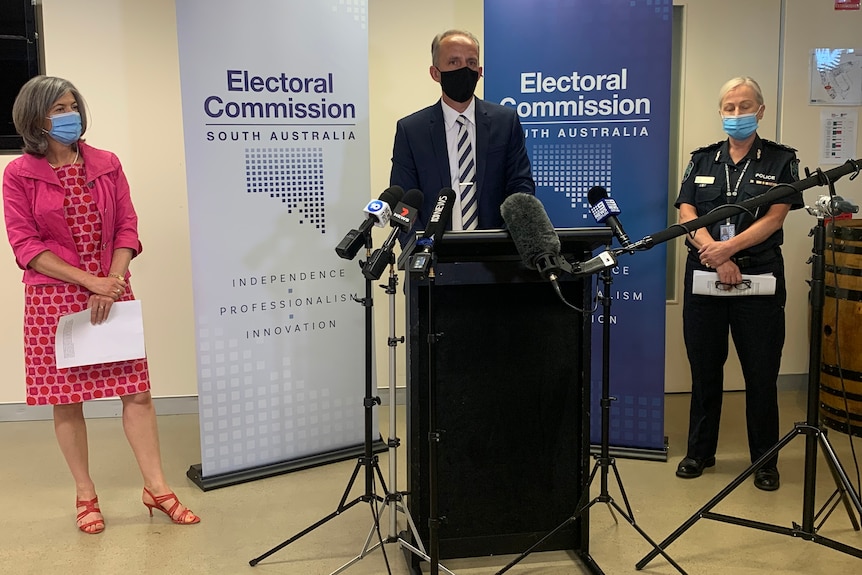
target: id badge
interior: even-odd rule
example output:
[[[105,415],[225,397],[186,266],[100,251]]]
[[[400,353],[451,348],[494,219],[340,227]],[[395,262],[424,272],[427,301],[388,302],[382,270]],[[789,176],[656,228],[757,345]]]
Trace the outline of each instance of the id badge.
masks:
[[[735,236],[735,224],[723,224],[720,228],[720,241],[727,241]]]

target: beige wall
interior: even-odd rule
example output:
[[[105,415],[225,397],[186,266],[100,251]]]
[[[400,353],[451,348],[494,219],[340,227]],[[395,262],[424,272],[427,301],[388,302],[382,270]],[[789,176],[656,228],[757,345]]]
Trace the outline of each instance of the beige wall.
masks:
[[[86,139],[94,146],[114,151],[120,157],[132,186],[133,199],[140,219],[139,229],[144,250],[131,264],[132,286],[142,302],[154,395],[162,397],[197,394],[187,203],[179,89],[179,77],[174,3],[170,0],[114,0],[96,1],[42,0],[47,74],[70,79],[84,95],[91,115]],[[0,247],[0,297],[4,303],[0,317],[0,362],[4,373],[0,381],[0,404],[24,401],[22,336],[23,292],[20,275],[7,242]],[[0,168],[4,168],[13,156],[0,156]]]
[[[840,12],[832,10],[834,2],[811,2],[807,0],[793,0],[787,3],[785,62],[783,84],[782,120],[781,131],[783,140],[798,149],[802,166],[817,169],[820,155],[820,107],[808,105],[809,93],[808,64],[811,49],[825,47],[862,49],[862,11]],[[807,372],[808,337],[807,310],[808,286],[802,281],[810,277],[810,266],[804,265],[811,253],[812,241],[808,234],[817,221],[807,213],[801,211],[790,214],[786,231],[786,253],[792,255],[793,267],[787,267],[795,280],[788,304],[788,341],[784,351],[783,369],[789,373]],[[862,176],[851,182],[847,176],[836,184],[837,193],[862,206]],[[819,187],[805,193],[806,203],[813,203],[821,195],[828,193],[827,188]],[[862,138],[857,134],[857,158],[862,157]],[[862,115],[862,107],[849,107]],[[823,164],[824,169],[836,166]]]
[[[761,136],[775,141],[780,48],[780,0],[756,0],[728,2],[711,2],[703,0],[675,0],[674,4],[683,8],[683,27],[681,69],[680,144],[678,165],[683,169],[687,166],[692,150],[724,138],[718,114],[717,92],[724,81],[734,76],[745,75],[757,78],[768,104],[759,129]],[[683,238],[677,241],[677,300],[667,305],[666,366],[666,391],[687,391],[691,383],[682,332],[682,272],[686,255]],[[727,368],[727,388],[739,388],[742,384],[741,370],[733,354]],[[745,3],[745,18],[733,17],[734,7]],[[678,189],[680,172],[671,186],[673,190]],[[804,365],[793,373],[806,369]]]
[[[727,0],[720,2],[705,0],[675,0],[673,4],[683,7],[685,20],[684,45],[680,166],[686,166],[690,150],[723,138],[717,115],[717,93],[724,80],[737,75],[749,75],[757,78],[765,93],[768,108],[759,133],[768,139],[776,139],[776,111],[781,110],[780,142],[797,148],[802,167],[817,168],[820,153],[819,134],[820,107],[808,105],[808,63],[810,50],[819,47],[862,48],[862,12],[834,12],[832,2],[804,0],[786,0],[784,23],[781,18],[782,0]],[[812,246],[808,233],[817,221],[803,210],[796,210],[789,215],[785,224],[785,252],[788,298],[786,307],[787,333],[781,368],[781,374],[808,373],[808,287],[805,280],[811,277],[807,262]],[[684,391],[691,387],[681,330],[682,307],[679,301],[668,303],[667,313],[666,391]],[[838,194],[862,204],[862,177],[852,182],[846,177],[838,183]],[[740,389],[744,384],[734,353],[727,367],[726,388]],[[813,203],[827,189],[815,188],[804,192],[805,203]],[[685,253],[679,238],[678,269],[682,270]],[[862,154],[862,138],[857,137],[857,158]],[[682,293],[682,274],[677,273],[678,294]],[[783,57],[783,75],[779,77],[779,61]],[[780,41],[782,23],[784,27],[783,46]]]
[[[144,253],[131,264],[136,295],[143,301],[154,395],[161,397],[196,394],[196,374],[185,181],[174,4],[169,0],[43,0],[47,73],[72,79],[87,98],[93,121],[87,135],[90,144],[117,152],[125,166],[139,214]],[[722,138],[715,110],[715,95],[722,81],[731,75],[750,74],[761,80],[771,105],[761,131],[769,138],[775,135],[775,111],[782,106],[782,140],[798,148],[803,165],[817,166],[819,109],[806,105],[807,50],[828,45],[859,48],[860,13],[834,14],[830,2],[787,0],[784,101],[775,103],[778,83],[780,0],[675,0],[675,4],[685,6],[686,20],[681,165],[686,165],[688,150]],[[371,186],[375,196],[387,186],[395,120],[436,100],[440,92],[428,75],[430,40],[436,32],[452,27],[468,28],[482,38],[482,0],[370,0]],[[0,403],[23,402],[23,363],[21,347],[22,286],[10,249],[4,241],[0,250],[0,298],[5,302],[0,311]],[[787,223],[789,292],[788,337],[782,373],[801,373],[807,370],[806,285],[808,270],[804,263],[811,246],[806,234],[814,220],[799,212],[792,214]],[[687,364],[682,353],[678,303],[668,305],[668,389],[687,387]],[[375,294],[378,346],[379,386],[388,384],[388,349],[384,344],[389,312],[383,290]],[[862,179],[852,183],[841,181],[839,193],[862,202]],[[399,346],[397,380],[404,385],[403,346]],[[0,155],[0,170],[13,157]],[[805,199],[812,202],[818,195],[808,191]]]

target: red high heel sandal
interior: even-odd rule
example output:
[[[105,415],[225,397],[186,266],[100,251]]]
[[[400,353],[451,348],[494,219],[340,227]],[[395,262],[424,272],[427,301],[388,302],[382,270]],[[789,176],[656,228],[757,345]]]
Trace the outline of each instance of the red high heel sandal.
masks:
[[[187,508],[186,508],[175,517],[174,514],[181,505],[180,501],[173,492],[159,496],[155,496],[146,487],[142,490],[153,500],[152,504],[142,501],[144,505],[148,508],[150,517],[153,517],[153,509],[158,509],[167,515],[175,524],[186,525],[196,524],[200,522],[200,517],[197,516]],[[174,502],[167,510],[164,503],[170,501],[172,498]],[[191,516],[192,520],[186,520]]]
[[[84,510],[78,513],[76,522],[79,529],[83,532],[89,534],[97,534],[104,531],[105,525],[104,518],[100,518],[86,523],[82,523],[83,519],[88,515],[95,512],[101,516],[101,512],[98,506],[98,496],[92,499],[87,501],[83,501],[76,498],[76,508],[84,507]]]

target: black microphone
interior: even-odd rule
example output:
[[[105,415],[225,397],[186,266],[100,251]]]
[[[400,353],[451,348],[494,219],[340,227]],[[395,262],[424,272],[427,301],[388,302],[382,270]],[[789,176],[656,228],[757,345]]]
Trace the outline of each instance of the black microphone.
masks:
[[[542,203],[534,196],[522,193],[515,193],[506,198],[501,206],[501,214],[507,226],[510,235],[526,267],[537,270],[543,278],[553,281],[564,271],[573,274],[573,268],[561,255],[561,243]]]
[[[394,244],[399,234],[409,232],[415,222],[418,215],[419,209],[423,202],[423,193],[417,189],[411,189],[404,194],[403,198],[395,207],[390,218],[389,222],[393,228],[389,235],[380,248],[376,249],[363,268],[363,275],[368,279],[375,280],[380,278],[385,268],[391,261]]]
[[[370,201],[363,210],[367,214],[367,218],[358,229],[351,229],[336,247],[335,250],[338,256],[345,259],[352,260],[364,244],[366,236],[372,226],[385,227],[392,214],[392,207],[402,200],[405,191],[399,186],[392,186],[381,193],[378,199]]]
[[[440,242],[450,220],[455,200],[455,192],[450,188],[443,188],[438,195],[437,201],[421,238],[416,241],[416,245],[419,249],[411,255],[408,265],[408,272],[426,274],[430,266],[432,253],[436,244]]]
[[[402,200],[396,206],[393,210],[389,223],[394,227],[399,228],[401,232],[405,233],[410,231],[415,223],[419,212],[419,207],[422,206],[424,199],[423,193],[417,189],[410,189],[405,194]]]
[[[600,186],[595,186],[588,191],[588,200],[591,206],[590,210],[595,220],[599,223],[605,223],[609,226],[623,248],[629,248],[632,244],[628,236],[625,232],[621,224],[616,216],[621,213],[615,201],[609,197],[605,188]]]

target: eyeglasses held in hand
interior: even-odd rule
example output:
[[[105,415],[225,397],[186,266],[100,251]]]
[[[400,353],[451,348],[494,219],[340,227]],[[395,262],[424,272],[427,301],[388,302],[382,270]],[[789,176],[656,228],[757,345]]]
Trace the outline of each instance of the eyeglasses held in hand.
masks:
[[[752,285],[752,281],[749,279],[743,279],[740,283],[736,284],[729,284],[718,281],[715,282],[715,288],[722,291],[729,291],[733,289],[741,290],[745,290],[750,289]]]

